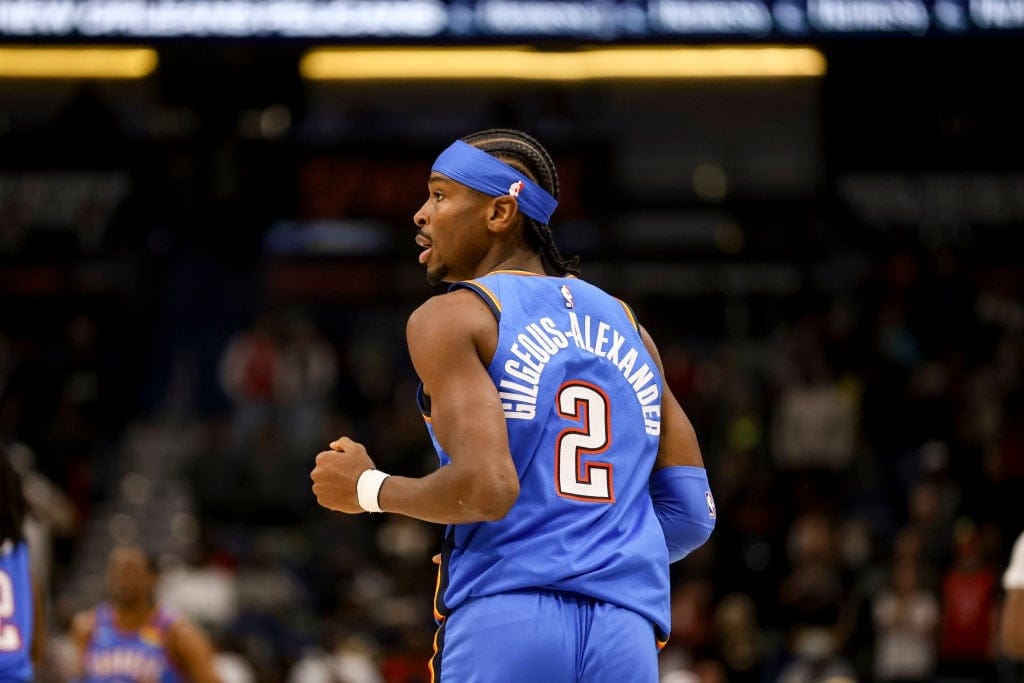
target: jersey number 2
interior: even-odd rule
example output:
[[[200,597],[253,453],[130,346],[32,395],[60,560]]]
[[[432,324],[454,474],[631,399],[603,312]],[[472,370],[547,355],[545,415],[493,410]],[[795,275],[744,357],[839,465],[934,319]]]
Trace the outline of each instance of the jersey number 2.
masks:
[[[3,620],[13,618],[15,611],[14,592],[11,577],[4,571],[0,570],[0,652],[10,652],[20,650],[22,643],[19,629],[14,624],[5,624]]]
[[[605,462],[583,461],[583,455],[597,455],[607,451],[611,443],[610,422],[610,405],[607,395],[597,387],[581,381],[570,381],[561,386],[556,397],[558,414],[562,417],[578,422],[581,426],[567,428],[558,435],[555,452],[555,478],[558,495],[586,502],[613,503],[614,499],[612,464]]]

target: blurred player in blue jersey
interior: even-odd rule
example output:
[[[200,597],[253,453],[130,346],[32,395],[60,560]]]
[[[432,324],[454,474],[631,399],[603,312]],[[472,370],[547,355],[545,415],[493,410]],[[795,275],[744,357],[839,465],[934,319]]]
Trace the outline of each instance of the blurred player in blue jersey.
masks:
[[[21,481],[4,452],[0,449],[0,681],[33,681],[35,668],[41,664],[44,650],[44,628],[40,594],[31,576],[29,553],[23,530],[27,511]]]
[[[421,479],[380,473],[361,445],[344,436],[317,456],[312,488],[321,506],[348,513],[387,511],[447,525],[435,599],[439,629],[430,665],[434,680],[442,683],[573,682],[655,683],[658,679],[657,650],[669,634],[669,564],[705,542],[715,525],[715,509],[695,434],[683,410],[665,385],[658,351],[627,305],[585,281],[557,250],[548,225],[559,195],[556,170],[546,150],[530,136],[515,130],[488,130],[457,141],[438,156],[428,180],[428,199],[414,217],[428,281],[452,283],[448,293],[431,298],[413,313],[406,328],[410,355],[422,383],[418,401],[443,466]]]
[[[197,683],[218,683],[213,663],[213,649],[205,634],[183,617],[154,601],[157,572],[153,559],[141,548],[134,546],[118,546],[108,555],[107,578],[110,601],[76,615],[72,625],[72,638],[78,648],[80,683],[176,683],[180,681],[193,681]]]

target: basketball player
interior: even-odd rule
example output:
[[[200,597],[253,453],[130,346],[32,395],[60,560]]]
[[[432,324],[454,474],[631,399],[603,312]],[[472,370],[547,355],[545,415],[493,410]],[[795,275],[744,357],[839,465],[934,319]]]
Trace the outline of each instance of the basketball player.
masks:
[[[516,681],[650,683],[657,681],[657,651],[669,632],[669,563],[704,543],[714,526],[715,509],[692,425],[663,381],[658,351],[627,305],[580,279],[556,249],[548,225],[559,193],[556,170],[546,150],[530,136],[515,130],[488,130],[457,140],[436,159],[428,181],[428,199],[415,215],[420,256],[430,282],[451,282],[449,293],[429,299],[408,319],[408,350],[422,383],[418,400],[443,466],[423,478],[392,477],[375,469],[363,446],[344,436],[316,457],[313,490],[321,506],[347,513],[386,511],[449,525],[440,560],[435,615],[440,624],[430,665],[434,681],[457,683]]]
[[[7,454],[0,450],[0,681],[20,682],[33,680],[36,668],[41,665],[45,646],[45,630],[40,592],[30,573],[29,551],[23,532],[27,510],[20,479],[8,460]]]
[[[218,679],[214,671],[212,647],[206,636],[186,619],[155,603],[154,596],[157,573],[153,560],[141,548],[133,546],[118,546],[113,549],[108,559],[107,578],[110,601],[77,615],[72,624],[72,637],[79,651],[80,680],[84,683],[125,683],[129,682],[168,683],[191,681],[198,683],[216,683]]]

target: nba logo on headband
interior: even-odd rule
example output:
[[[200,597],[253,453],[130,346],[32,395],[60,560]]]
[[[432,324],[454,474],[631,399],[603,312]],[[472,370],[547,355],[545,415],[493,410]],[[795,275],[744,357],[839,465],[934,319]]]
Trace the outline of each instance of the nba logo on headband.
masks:
[[[510,185],[508,194],[516,199],[518,197],[524,186],[523,181],[517,180]]]

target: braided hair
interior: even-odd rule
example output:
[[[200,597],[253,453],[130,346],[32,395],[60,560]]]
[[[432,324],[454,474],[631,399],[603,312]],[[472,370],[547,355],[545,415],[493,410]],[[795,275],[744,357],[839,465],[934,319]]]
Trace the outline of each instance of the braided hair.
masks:
[[[0,448],[0,544],[10,541],[16,544],[24,541],[23,524],[26,516],[27,508],[19,475],[14,469],[4,451]]]
[[[559,186],[557,172],[552,158],[543,146],[529,134],[513,129],[488,129],[465,136],[462,141],[486,152],[522,172],[557,199],[559,195]],[[563,276],[580,274],[578,256],[566,261],[556,245],[550,227],[524,214],[524,236],[529,247],[540,255],[545,269],[548,273]]]

